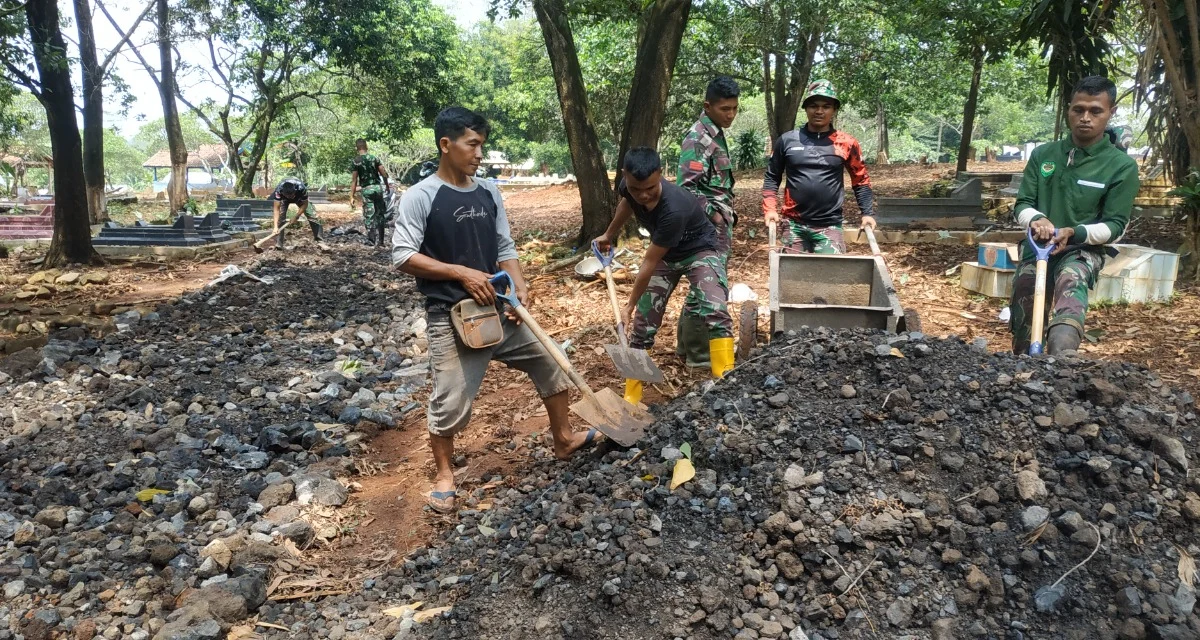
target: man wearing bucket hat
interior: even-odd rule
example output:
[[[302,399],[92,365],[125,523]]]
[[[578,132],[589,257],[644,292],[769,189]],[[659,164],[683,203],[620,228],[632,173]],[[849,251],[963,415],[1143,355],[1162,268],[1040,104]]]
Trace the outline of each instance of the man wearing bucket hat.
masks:
[[[841,104],[833,84],[827,80],[818,80],[808,85],[802,104],[808,120],[804,126],[783,134],[774,142],[763,185],[763,212],[767,226],[784,219],[787,223],[784,243],[786,251],[833,254],[846,252],[842,233],[844,194],[843,171],[849,172],[855,197],[862,214],[861,227],[875,229],[874,198],[859,142],[850,135],[832,126]],[[784,178],[782,211],[776,198]]]

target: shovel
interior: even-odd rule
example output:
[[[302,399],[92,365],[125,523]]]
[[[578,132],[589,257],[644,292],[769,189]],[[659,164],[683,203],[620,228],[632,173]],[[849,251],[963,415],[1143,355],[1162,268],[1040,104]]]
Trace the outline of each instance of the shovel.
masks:
[[[269,241],[276,237],[281,233],[289,226],[298,220],[300,216],[298,215],[290,221],[285,220],[285,223],[272,233],[264,238],[254,243],[253,248],[256,253],[263,253],[263,248],[262,247]]]
[[[599,393],[593,392],[581,375],[574,370],[566,356],[529,313],[516,296],[511,276],[505,270],[492,275],[490,280],[497,289],[497,296],[506,302],[529,328],[556,363],[567,375],[583,396],[582,400],[570,406],[571,410],[615,442],[626,447],[631,446],[644,436],[646,428],[654,421],[650,413],[626,402],[622,397],[608,388],[602,389]],[[510,292],[501,294],[501,289]]]
[[[620,344],[606,344],[605,349],[618,372],[624,378],[654,383],[664,382],[665,376],[653,361],[645,350],[629,348],[624,325],[621,319],[621,311],[612,274],[611,265],[615,255],[610,247],[608,254],[602,254],[599,250],[597,244],[592,242],[592,251],[603,267],[606,280],[609,299],[616,321],[616,329]]]
[[[1028,242],[1036,257],[1036,270],[1031,333],[1031,343],[1028,351],[1029,355],[1037,355],[1043,353],[1043,335],[1044,327],[1046,283],[1049,257],[1054,244],[1052,240],[1044,246],[1039,246],[1034,239],[1032,227],[1026,230]]]

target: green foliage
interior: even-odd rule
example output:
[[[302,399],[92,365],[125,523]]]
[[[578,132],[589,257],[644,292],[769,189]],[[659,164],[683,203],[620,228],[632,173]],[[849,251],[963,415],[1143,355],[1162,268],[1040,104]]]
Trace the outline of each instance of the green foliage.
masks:
[[[159,151],[168,149],[168,143],[165,128],[165,122],[163,118],[159,118],[148,121],[140,127],[129,142],[133,148],[144,154],[143,161]],[[180,126],[187,149],[195,151],[201,144],[215,144],[221,142],[207,128],[205,124],[194,114],[189,112],[180,112]]]
[[[134,188],[143,188],[149,184],[152,173],[141,165],[148,158],[145,154],[112,130],[105,130],[103,143],[104,149],[104,161],[107,185],[127,185]]]
[[[564,175],[573,172],[573,166],[568,145],[564,142],[552,141],[541,143],[534,143],[531,147],[531,156],[534,160],[534,173],[540,172],[545,168],[549,174],[555,174]]]
[[[1193,167],[1187,176],[1175,187],[1168,194],[1182,199],[1180,206],[1181,211],[1193,216],[1200,215],[1200,167]]]
[[[1018,27],[1018,38],[1036,40],[1042,45],[1042,53],[1048,63],[1049,69],[1045,84],[1047,97],[1052,97],[1057,89],[1059,93],[1058,105],[1064,118],[1072,86],[1084,77],[1091,75],[1108,75],[1112,49],[1106,37],[1114,22],[1120,2],[1105,0],[1035,0],[1030,11],[1025,15]]]
[[[740,170],[755,169],[765,166],[766,157],[764,152],[766,143],[765,136],[758,131],[747,129],[738,134],[733,143],[731,153],[735,166]]]

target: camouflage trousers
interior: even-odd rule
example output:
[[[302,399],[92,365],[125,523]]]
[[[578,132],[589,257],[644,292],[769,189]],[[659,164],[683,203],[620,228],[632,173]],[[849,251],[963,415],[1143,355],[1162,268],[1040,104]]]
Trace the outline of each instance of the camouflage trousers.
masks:
[[[1077,250],[1058,256],[1053,256],[1048,262],[1046,289],[1046,310],[1048,318],[1044,325],[1047,332],[1051,326],[1065,324],[1075,327],[1082,335],[1087,307],[1089,290],[1103,262],[1103,257],[1093,251]],[[1012,299],[1010,303],[1010,326],[1013,336],[1013,352],[1017,354],[1027,353],[1031,342],[1034,295],[1036,283],[1036,261],[1027,259],[1019,264],[1014,278]]]
[[[782,242],[784,253],[846,254],[846,247],[841,226],[824,227],[816,228],[805,225],[796,220],[790,219],[785,219],[787,230]]]
[[[368,230],[373,229],[383,224],[386,218],[387,208],[384,198],[384,193],[382,185],[369,185],[361,188],[362,205],[364,225]]]
[[[708,329],[709,338],[732,337],[732,321],[727,309],[728,284],[725,267],[720,255],[714,250],[705,250],[679,262],[661,261],[655,270],[646,290],[638,301],[632,323],[630,347],[648,350],[653,346],[656,334],[662,322],[667,302],[682,276],[686,276],[690,285],[689,294],[684,303],[684,313],[697,315],[702,318]]]
[[[722,213],[720,222],[714,222],[717,246],[716,249],[727,269],[732,250],[732,244],[734,221],[732,213]]]
[[[320,221],[316,214],[315,207],[311,202],[306,201],[303,204],[297,203],[297,212],[292,221],[296,221],[302,214],[309,223],[319,223]],[[281,207],[281,226],[287,218],[289,205],[285,204]]]

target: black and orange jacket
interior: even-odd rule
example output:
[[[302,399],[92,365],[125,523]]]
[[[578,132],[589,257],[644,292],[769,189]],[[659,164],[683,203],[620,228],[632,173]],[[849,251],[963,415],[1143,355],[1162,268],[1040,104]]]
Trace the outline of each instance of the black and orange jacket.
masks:
[[[859,142],[853,136],[835,129],[827,132],[813,133],[806,126],[787,132],[775,141],[763,184],[763,213],[776,210],[781,175],[786,174],[786,185],[781,215],[815,228],[838,226],[842,224],[844,198],[843,171],[848,171],[855,196],[863,215],[874,215],[873,202],[874,198]]]

